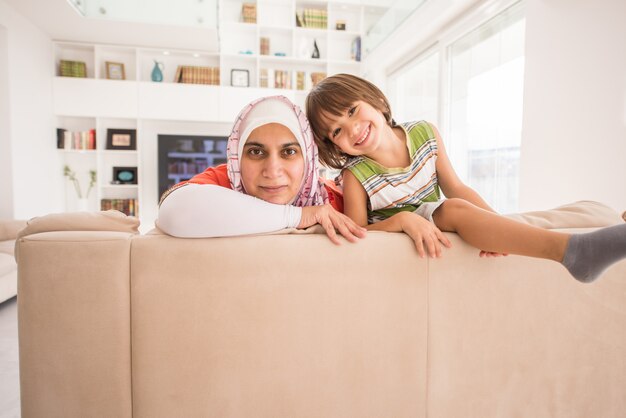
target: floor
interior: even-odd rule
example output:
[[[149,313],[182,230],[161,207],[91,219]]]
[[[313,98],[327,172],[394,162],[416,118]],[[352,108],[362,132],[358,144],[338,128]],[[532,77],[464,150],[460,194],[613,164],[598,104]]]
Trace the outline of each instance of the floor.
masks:
[[[20,418],[20,413],[19,372],[18,351],[17,303],[17,298],[15,297],[4,302],[0,303],[0,418]]]

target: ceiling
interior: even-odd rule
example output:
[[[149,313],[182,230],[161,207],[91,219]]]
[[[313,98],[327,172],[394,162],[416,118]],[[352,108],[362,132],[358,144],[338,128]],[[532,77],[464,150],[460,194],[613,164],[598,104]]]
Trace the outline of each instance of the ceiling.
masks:
[[[217,30],[199,26],[172,25],[128,22],[81,17],[66,0],[3,0],[54,40],[71,41],[93,43],[155,47],[163,47],[178,49],[204,51],[218,51],[218,41]]]

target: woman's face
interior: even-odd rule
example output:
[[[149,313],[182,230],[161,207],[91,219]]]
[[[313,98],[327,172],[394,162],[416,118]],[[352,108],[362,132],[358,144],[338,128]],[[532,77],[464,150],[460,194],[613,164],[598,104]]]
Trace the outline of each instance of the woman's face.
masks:
[[[240,164],[241,175],[243,186],[247,194],[257,197],[271,203],[280,204],[290,204],[300,189],[304,173],[304,162],[302,150],[292,131],[282,124],[272,123],[258,127],[251,132],[243,148]]]

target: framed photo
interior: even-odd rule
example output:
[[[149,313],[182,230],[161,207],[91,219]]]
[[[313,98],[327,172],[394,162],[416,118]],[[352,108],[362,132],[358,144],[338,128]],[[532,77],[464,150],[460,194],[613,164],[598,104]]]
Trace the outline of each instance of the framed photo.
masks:
[[[114,80],[125,80],[125,71],[123,63],[112,62],[106,61],[106,78]]]
[[[136,130],[122,129],[107,129],[107,138],[106,149],[113,150],[136,150]]]
[[[137,184],[137,167],[113,167],[113,179],[112,184]]]
[[[240,87],[249,87],[249,70],[245,69],[231,69],[231,86]]]

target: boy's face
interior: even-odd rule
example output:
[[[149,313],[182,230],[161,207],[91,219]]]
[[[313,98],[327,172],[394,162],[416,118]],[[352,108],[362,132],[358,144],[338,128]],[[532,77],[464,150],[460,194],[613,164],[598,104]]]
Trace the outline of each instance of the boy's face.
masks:
[[[327,136],[342,152],[353,156],[370,154],[376,150],[380,144],[387,124],[382,112],[375,108],[367,102],[361,101],[357,101],[341,115],[339,117],[332,115],[328,118],[328,129]]]

